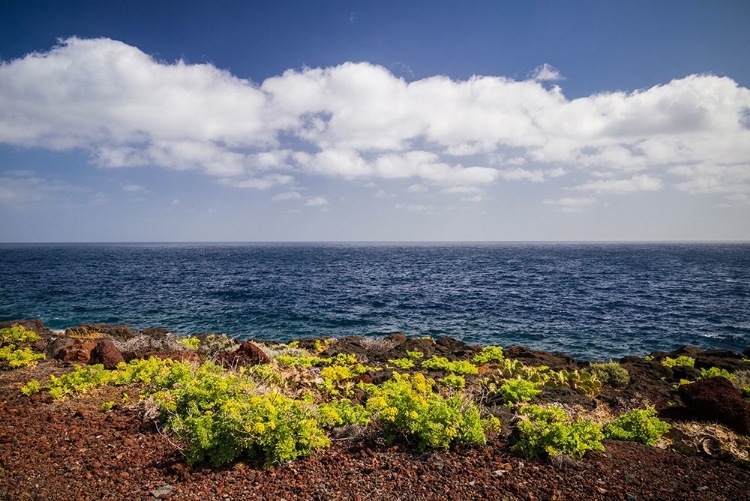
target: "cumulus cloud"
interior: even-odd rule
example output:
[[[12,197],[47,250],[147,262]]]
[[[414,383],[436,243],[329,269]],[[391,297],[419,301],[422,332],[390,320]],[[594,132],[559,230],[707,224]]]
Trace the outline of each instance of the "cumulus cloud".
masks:
[[[663,186],[663,182],[658,178],[645,175],[640,175],[625,179],[607,179],[591,181],[575,187],[575,189],[589,191],[593,191],[599,193],[628,193],[644,191],[657,191],[661,190]]]
[[[750,141],[750,91],[728,77],[692,75],[646,89],[629,92],[604,92],[569,100],[560,87],[543,83],[562,79],[560,71],[545,63],[523,81],[499,76],[474,76],[465,81],[436,76],[409,82],[383,67],[367,63],[345,63],[334,67],[292,69],[257,84],[210,65],[158,61],[136,48],[115,40],[70,38],[47,51],[0,64],[0,143],[57,150],[84,149],[100,167],[156,166],[168,169],[200,171],[231,187],[261,189],[295,183],[300,175],[333,176],[360,182],[381,179],[403,180],[405,185],[424,187],[484,186],[499,181],[540,183],[574,170],[599,173],[576,188],[601,193],[655,191],[674,179],[678,188],[688,193],[743,192],[749,189]]]
[[[552,66],[547,63],[544,64],[538,67],[533,71],[531,76],[534,80],[539,81],[554,81],[563,80],[564,78],[558,69]]]
[[[128,183],[121,186],[122,190],[126,192],[135,192],[144,190],[145,188],[141,185],[133,183]]]
[[[299,192],[295,191],[289,191],[274,195],[272,198],[273,201],[282,201],[300,199],[303,197]]]
[[[312,197],[307,199],[305,205],[310,206],[319,206],[328,205],[329,203],[325,197],[321,196],[316,196],[318,197]]]

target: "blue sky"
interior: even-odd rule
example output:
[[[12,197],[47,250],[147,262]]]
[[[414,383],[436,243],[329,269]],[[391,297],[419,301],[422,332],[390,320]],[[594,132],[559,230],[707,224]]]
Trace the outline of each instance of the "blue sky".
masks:
[[[750,240],[750,34],[750,4],[743,2],[68,2],[7,1],[0,4],[0,190],[0,241],[269,241],[294,240]]]

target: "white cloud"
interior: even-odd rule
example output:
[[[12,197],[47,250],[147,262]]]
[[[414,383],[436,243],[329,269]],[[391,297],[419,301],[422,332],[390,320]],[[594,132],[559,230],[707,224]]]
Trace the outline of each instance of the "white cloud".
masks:
[[[133,183],[128,183],[121,186],[122,190],[126,192],[135,192],[144,190],[145,188],[141,185]]]
[[[606,179],[591,181],[575,187],[575,189],[587,191],[593,191],[597,193],[616,193],[620,194],[624,193],[656,191],[662,190],[663,182],[658,178],[645,175],[639,175],[626,179]]]
[[[289,191],[274,195],[272,198],[273,201],[282,201],[300,199],[303,197],[299,192],[295,191]]]
[[[747,118],[750,107],[750,91],[726,76],[692,75],[649,88],[628,92],[603,92],[568,100],[560,87],[543,83],[563,78],[558,70],[547,64],[538,67],[528,79],[519,81],[499,76],[476,76],[464,81],[437,76],[409,82],[383,67],[367,63],[345,63],[334,67],[293,69],[257,84],[207,64],[167,63],[156,60],[136,48],[115,40],[69,38],[47,52],[32,54],[0,65],[0,143],[57,150],[84,149],[102,167],[154,166],[178,170],[196,170],[215,177],[228,186],[262,189],[293,183],[300,172],[355,180],[402,179],[414,186],[485,186],[501,179],[538,183],[578,168],[584,172],[613,173],[610,180],[600,176],[582,184],[580,188],[601,192],[622,192],[661,189],[667,172],[679,178],[677,188],[690,193],[741,191],[750,189],[750,180],[745,174],[750,163],[750,129]],[[511,168],[495,169],[492,163]]]
[[[552,66],[545,62],[544,64],[534,69],[531,75],[532,79],[538,81],[556,81],[563,80],[564,78],[558,69]]]
[[[542,204],[557,206],[559,211],[572,213],[577,212],[581,212],[588,206],[596,202],[596,198],[585,198],[566,197],[558,199],[545,199]]]
[[[172,205],[176,205],[180,204],[180,199],[173,199],[171,203]]]
[[[380,189],[374,195],[375,198],[385,198],[388,196],[386,192],[384,190]]]
[[[425,192],[429,190],[427,187],[421,184],[413,184],[408,187],[407,191],[410,192],[414,193],[421,192]]]
[[[312,197],[307,199],[305,205],[308,206],[317,206],[328,205],[329,203],[326,198],[322,196],[317,196],[319,197]]]

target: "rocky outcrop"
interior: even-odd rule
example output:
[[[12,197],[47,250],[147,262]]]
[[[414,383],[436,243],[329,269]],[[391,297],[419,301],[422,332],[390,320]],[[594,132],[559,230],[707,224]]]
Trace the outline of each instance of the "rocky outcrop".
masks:
[[[75,342],[63,348],[56,353],[55,358],[59,360],[67,362],[88,364],[90,362],[92,353],[98,344],[94,341],[86,341],[82,342]]]
[[[688,415],[697,420],[720,423],[725,425],[738,433],[746,435],[750,434],[750,403],[744,401],[740,393],[727,378],[719,377],[714,377],[681,386],[678,392],[686,408]]]
[[[224,367],[229,367],[233,368],[245,366],[252,366],[271,362],[269,358],[258,346],[248,341],[241,344],[237,350],[230,352],[221,352],[216,358],[216,362]]]
[[[99,338],[107,338],[116,341],[126,341],[133,338],[138,334],[129,327],[125,325],[91,324],[82,324],[77,326],[66,329],[65,334],[69,337],[94,339]]]
[[[695,359],[695,368],[699,369],[704,368],[717,367],[721,369],[725,369],[731,372],[742,370],[748,370],[748,363],[743,361],[743,356],[730,350],[707,350],[697,355]]]

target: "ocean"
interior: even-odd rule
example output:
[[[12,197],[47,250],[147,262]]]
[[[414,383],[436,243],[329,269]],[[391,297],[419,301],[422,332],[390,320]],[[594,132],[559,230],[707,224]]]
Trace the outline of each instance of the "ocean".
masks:
[[[339,337],[350,335],[376,336],[398,331],[411,335],[451,336],[472,343],[510,345],[565,352],[583,360],[603,360],[691,344],[706,348],[725,348],[740,351],[750,346],[750,244],[472,243],[365,243],[181,244],[0,244],[0,319],[41,318],[54,330],[89,322],[127,324],[134,328],[163,327],[178,333],[222,332],[242,338],[286,340],[312,336]]]

